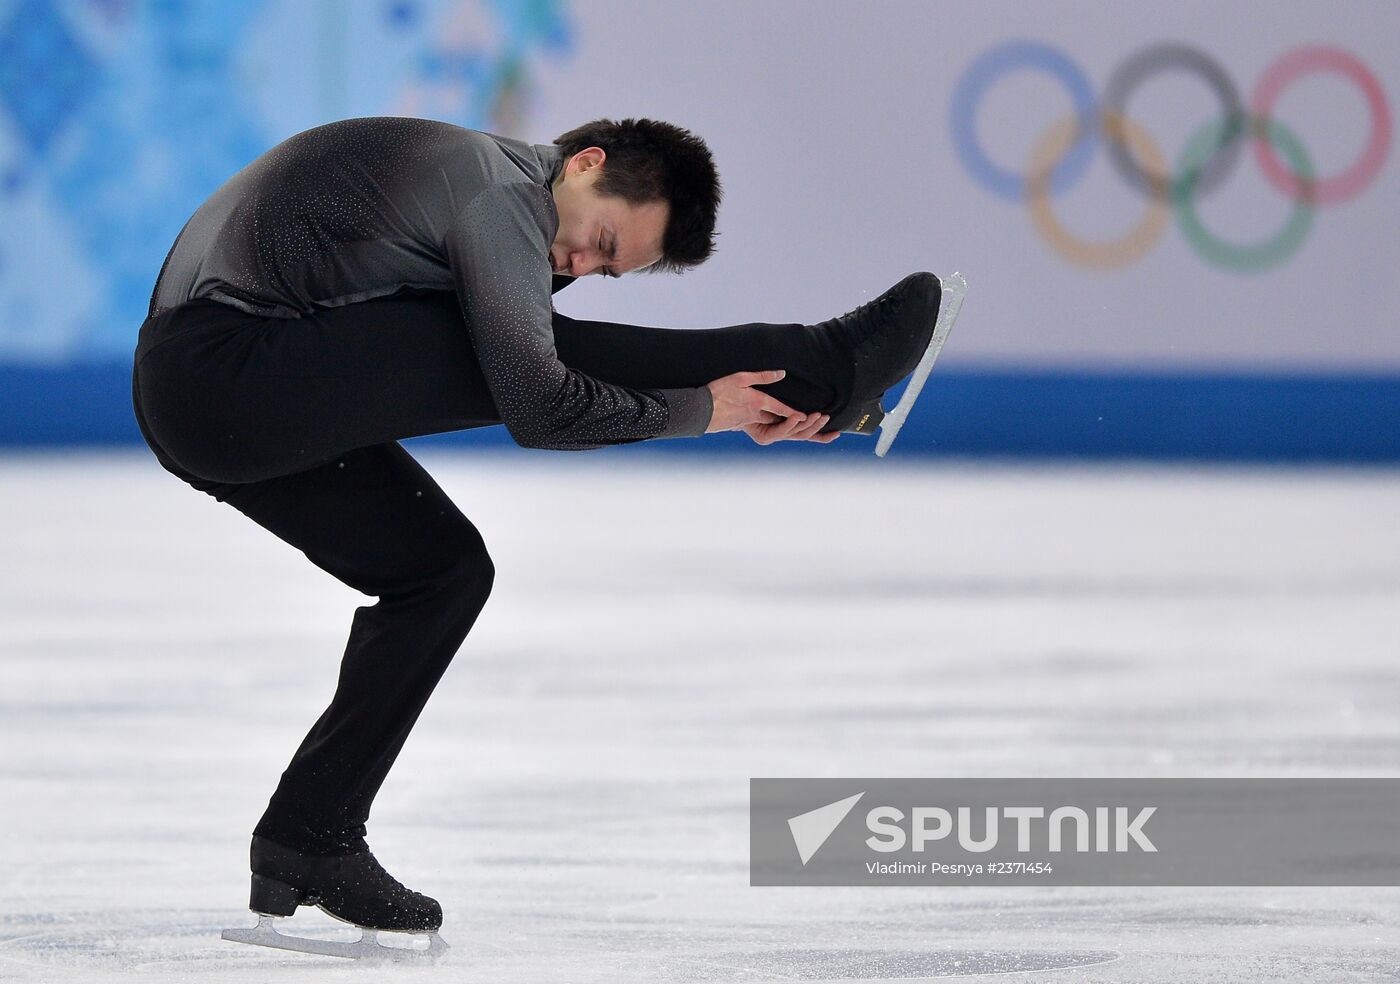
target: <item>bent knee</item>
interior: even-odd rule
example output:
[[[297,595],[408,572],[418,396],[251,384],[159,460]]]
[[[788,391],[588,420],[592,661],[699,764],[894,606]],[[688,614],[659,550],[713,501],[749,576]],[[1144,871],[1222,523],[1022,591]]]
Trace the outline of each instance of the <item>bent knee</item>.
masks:
[[[438,567],[426,578],[420,577],[403,585],[406,592],[415,593],[425,590],[447,600],[451,606],[467,609],[479,609],[489,596],[494,582],[495,570],[494,564],[485,547],[478,544],[455,551],[447,565]]]
[[[464,595],[484,601],[488,598],[494,584],[495,570],[494,562],[483,545],[479,549],[465,552],[454,567],[451,577],[452,581]]]

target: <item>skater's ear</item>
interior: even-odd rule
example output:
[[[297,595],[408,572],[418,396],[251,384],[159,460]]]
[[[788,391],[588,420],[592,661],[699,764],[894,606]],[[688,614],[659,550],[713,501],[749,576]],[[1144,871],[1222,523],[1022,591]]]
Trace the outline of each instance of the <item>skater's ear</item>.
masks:
[[[584,149],[575,154],[566,162],[563,173],[567,175],[581,175],[601,166],[606,162],[607,152],[601,147],[593,146]]]

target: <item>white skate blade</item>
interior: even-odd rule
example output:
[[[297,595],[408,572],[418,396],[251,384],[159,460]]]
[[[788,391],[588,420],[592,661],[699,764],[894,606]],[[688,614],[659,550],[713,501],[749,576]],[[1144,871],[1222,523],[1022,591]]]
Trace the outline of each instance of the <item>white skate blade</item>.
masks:
[[[934,330],[927,347],[915,369],[896,407],[886,413],[880,425],[880,431],[875,450],[877,456],[885,456],[919,395],[946,341],[960,310],[967,287],[966,279],[956,272],[946,278],[940,278],[941,290],[939,310]]]
[[[353,941],[323,940],[279,933],[273,926],[273,917],[259,913],[258,925],[251,929],[224,929],[220,935],[223,940],[311,954],[369,961],[434,962],[449,949],[448,944],[436,933],[428,934],[428,946],[414,947],[388,945],[379,941],[378,930],[363,929],[361,939]]]

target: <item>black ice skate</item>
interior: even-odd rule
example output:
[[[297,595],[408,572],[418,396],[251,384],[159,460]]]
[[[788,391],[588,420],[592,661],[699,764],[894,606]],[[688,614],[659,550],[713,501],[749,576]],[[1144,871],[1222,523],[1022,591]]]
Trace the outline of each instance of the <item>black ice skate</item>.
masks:
[[[442,909],[437,901],[407,888],[390,876],[369,851],[343,856],[305,855],[256,835],[251,844],[252,887],[249,908],[260,915],[257,927],[251,930],[227,929],[220,935],[227,940],[337,957],[391,959],[435,959],[449,948],[436,931],[441,927]],[[292,915],[299,905],[314,905],[331,916],[363,929],[361,939],[351,942],[315,939],[279,933],[273,926],[273,917]],[[379,930],[427,935],[427,947],[385,945],[378,937]]]
[[[884,456],[918,396],[959,312],[967,281],[958,272],[943,280],[929,272],[911,274],[879,297],[822,326],[833,332],[852,357],[851,397],[843,409],[834,414],[822,432],[872,434],[878,425],[881,430],[875,454]],[[886,413],[881,400],[885,391],[912,373],[912,377],[896,408]]]

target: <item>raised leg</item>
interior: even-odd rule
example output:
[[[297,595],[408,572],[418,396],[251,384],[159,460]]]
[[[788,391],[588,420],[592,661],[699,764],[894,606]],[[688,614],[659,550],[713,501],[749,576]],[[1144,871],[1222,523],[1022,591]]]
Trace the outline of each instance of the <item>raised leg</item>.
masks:
[[[578,320],[556,313],[552,319],[557,351],[564,364],[609,382],[634,388],[666,388],[700,386],[734,372],[773,369],[786,369],[785,378],[761,389],[802,412],[831,412],[841,408],[849,397],[850,361],[837,349],[830,335],[806,325],[755,323],[708,329],[676,329]]]
[[[312,468],[350,450],[411,437],[497,424],[501,419],[479,366],[454,292],[426,291],[333,308],[302,319],[257,318],[215,301],[191,302],[142,325],[135,382],[152,435],[147,438],[186,473],[218,483],[248,483]],[[763,389],[801,412],[835,412],[848,401],[853,368],[828,331],[798,324],[753,324],[690,330],[583,321],[555,313],[553,326],[559,357],[565,364],[611,383],[644,389],[699,386],[738,371],[785,369],[786,378]]]

